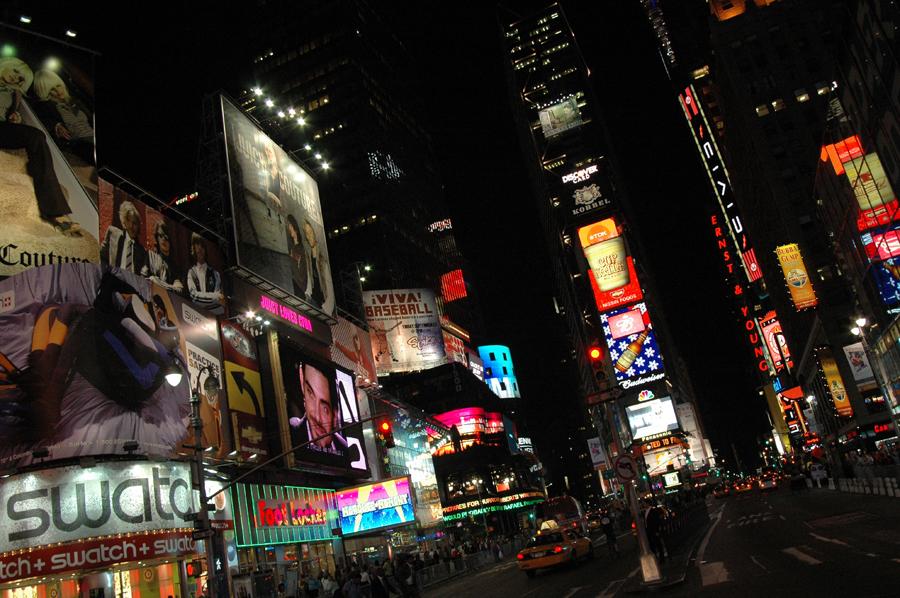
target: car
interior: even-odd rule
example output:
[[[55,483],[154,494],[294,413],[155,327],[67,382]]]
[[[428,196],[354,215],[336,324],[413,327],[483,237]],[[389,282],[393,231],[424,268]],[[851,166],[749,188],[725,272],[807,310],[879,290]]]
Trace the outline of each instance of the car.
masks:
[[[524,571],[528,577],[534,577],[536,570],[555,567],[575,562],[579,558],[591,559],[594,555],[594,547],[589,539],[573,530],[558,528],[539,531],[517,555],[517,562],[519,570]]]
[[[736,493],[741,493],[746,492],[752,490],[753,485],[749,479],[743,479],[735,482],[734,487]]]
[[[758,483],[758,489],[762,492],[777,490],[777,484],[776,480],[774,476],[760,476]]]
[[[731,490],[728,484],[722,484],[716,488],[713,492],[713,496],[718,499],[726,498],[731,495]]]

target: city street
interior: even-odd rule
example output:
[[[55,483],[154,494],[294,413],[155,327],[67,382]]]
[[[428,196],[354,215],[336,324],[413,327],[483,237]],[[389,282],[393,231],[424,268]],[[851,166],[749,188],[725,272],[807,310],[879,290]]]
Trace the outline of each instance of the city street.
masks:
[[[705,537],[697,540],[684,583],[657,592],[669,596],[866,596],[897,596],[900,591],[900,499],[853,495],[824,490],[793,493],[784,487],[768,495],[753,491],[723,500],[710,500],[710,512],[713,526]],[[452,581],[441,587],[430,588],[423,594],[429,598],[478,595],[489,590],[491,596],[527,597],[557,596],[566,598],[626,596],[638,571],[635,541],[628,535],[620,540],[624,555],[615,561],[599,549],[595,560],[562,570],[543,572],[533,579],[526,578],[511,560],[481,573]]]

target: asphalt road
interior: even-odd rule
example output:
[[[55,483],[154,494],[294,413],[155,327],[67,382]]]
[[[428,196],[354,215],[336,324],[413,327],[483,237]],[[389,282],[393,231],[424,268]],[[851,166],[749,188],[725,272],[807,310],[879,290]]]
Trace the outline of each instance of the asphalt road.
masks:
[[[900,597],[900,498],[852,495],[826,490],[795,492],[782,488],[766,495],[755,491],[721,500],[709,500],[713,524],[706,535],[697,537],[692,558],[688,563],[684,583],[653,592],[662,597],[725,597],[762,596],[766,598],[815,596],[880,597]],[[501,598],[609,598],[628,595],[638,573],[637,545],[629,533],[620,539],[621,558],[609,557],[600,539],[595,538],[597,558],[562,569],[539,572],[534,579],[527,578],[510,558],[497,566],[426,589],[424,598],[496,597]]]

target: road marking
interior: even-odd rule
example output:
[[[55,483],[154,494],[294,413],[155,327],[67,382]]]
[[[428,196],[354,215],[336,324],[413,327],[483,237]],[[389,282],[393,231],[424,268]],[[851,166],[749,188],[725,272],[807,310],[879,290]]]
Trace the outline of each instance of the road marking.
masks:
[[[598,598],[611,598],[615,596],[616,592],[613,588],[618,585],[624,583],[627,579],[618,579],[610,582],[602,592],[595,597]]]
[[[715,520],[706,534],[699,548],[696,559],[698,563],[702,563],[704,560],[705,551],[712,533],[722,518],[724,509],[724,505],[719,511]]]
[[[866,556],[871,557],[876,557],[879,555],[872,553],[866,553]]]
[[[805,553],[794,547],[790,547],[782,550],[782,552],[794,557],[803,562],[814,565],[822,564],[823,562]]]
[[[818,535],[814,533],[810,533],[809,535],[816,539],[821,541],[835,544],[849,547],[850,545],[840,540],[828,538]]]
[[[757,560],[755,556],[751,555],[751,559],[754,563],[765,571],[768,572],[769,570]]]
[[[583,587],[579,586],[578,586],[573,588],[562,598],[569,598],[575,594]]]
[[[730,580],[729,574],[723,562],[713,562],[700,565],[700,570],[702,581],[702,586],[715,585],[715,584],[724,583]]]
[[[786,521],[786,519],[783,515],[779,515],[779,517],[782,521]]]

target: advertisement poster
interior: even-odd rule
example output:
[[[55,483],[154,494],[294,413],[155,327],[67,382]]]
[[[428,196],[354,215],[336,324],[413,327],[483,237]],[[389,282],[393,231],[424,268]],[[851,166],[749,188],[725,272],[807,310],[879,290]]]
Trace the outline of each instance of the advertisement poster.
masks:
[[[467,367],[468,363],[466,355],[466,349],[464,341],[455,335],[445,330],[442,330],[444,341],[445,353],[448,361],[459,363]]]
[[[5,123],[0,130],[0,218],[4,222],[0,254],[0,276],[9,276],[33,267],[73,262],[98,262],[98,240],[97,187],[94,126],[94,54],[48,37],[39,37],[0,25],[0,45],[4,49],[0,61],[0,121]]]
[[[897,206],[896,197],[877,153],[873,152],[845,163],[845,173],[857,200],[860,213],[858,223],[861,231],[881,224],[888,224],[897,217]]]
[[[333,490],[326,489],[262,484],[244,484],[238,483],[231,490],[232,505],[235,511],[245,515],[234,519],[235,542],[237,546],[242,547],[276,544],[292,544],[332,539],[331,531],[336,525]]]
[[[578,229],[578,234],[590,271],[589,277],[597,306],[601,312],[641,300],[643,296],[641,287],[637,277],[632,258],[628,253],[624,238],[620,234],[615,220],[610,218]]]
[[[624,389],[631,388],[661,379],[663,375],[663,362],[645,303],[640,303],[630,308],[622,308],[601,314],[601,322],[615,373],[616,378]],[[609,323],[611,318],[635,309],[640,310],[643,322],[643,329],[639,332],[615,339]]]
[[[900,224],[896,223],[883,232],[868,232],[861,235],[863,244],[867,255],[872,261],[883,260],[888,260],[892,258],[900,256]]]
[[[263,457],[268,455],[268,444],[265,438],[265,412],[255,339],[236,322],[222,321],[221,328],[225,385],[232,426],[235,451],[240,451],[245,459],[255,454]]]
[[[846,390],[836,362],[829,348],[823,348],[818,353],[820,364],[826,380],[827,386],[836,410],[841,417],[852,417],[853,411],[851,404],[847,396]]]
[[[365,291],[363,295],[366,317],[372,336],[376,367],[379,375],[392,373],[426,369],[444,364],[446,360],[443,336],[436,305],[434,292],[427,288]]]
[[[608,463],[603,444],[599,438],[599,437],[588,438],[587,441],[589,452],[594,469],[599,469]]]
[[[245,115],[222,97],[227,157],[229,165],[230,186],[236,241],[238,264],[327,314],[334,313],[335,300],[317,183],[307,171],[296,163],[284,150],[267,136]]]
[[[648,439],[661,436],[679,429],[678,419],[671,397],[661,397],[649,401],[627,406],[626,411],[632,436],[634,440]]]
[[[562,202],[568,218],[579,220],[583,217],[597,210],[612,205],[613,187],[604,157],[599,157],[596,164],[589,164],[563,174],[560,180],[563,186],[560,192]]]
[[[333,362],[354,372],[357,377],[357,382],[360,388],[377,382],[377,375],[373,355],[370,333],[340,316],[336,316],[337,323],[331,327],[332,341],[330,348],[331,358]]]
[[[873,263],[871,267],[871,274],[876,285],[879,291],[879,294],[885,306],[889,308],[893,308],[900,304],[900,258],[892,258],[884,261]]]
[[[179,449],[187,433],[191,393],[198,390],[203,397],[205,433],[217,439],[227,435],[216,427],[225,424],[225,413],[213,406],[222,405],[207,378],[219,376],[219,351],[214,320],[198,312],[191,304],[135,275],[94,264],[66,264],[29,270],[0,282],[0,296],[7,298],[0,316],[0,345],[3,349],[0,365],[6,380],[0,403],[0,463],[23,466],[34,461],[33,450],[46,447],[50,459],[125,453],[124,443],[137,442],[136,454],[167,455]],[[172,387],[164,379],[167,369],[180,369],[184,374],[178,386]],[[229,443],[221,439],[219,452],[226,451]]]
[[[758,320],[765,344],[776,370],[779,371],[784,368],[784,361],[787,360],[788,367],[793,367],[793,363],[787,341],[786,337],[783,333],[781,325],[774,310],[770,310],[762,317]]]
[[[127,271],[149,279],[156,285],[184,296],[200,306],[216,313],[222,313],[224,303],[223,282],[224,256],[219,246],[164,215],[105,180],[99,179],[100,234],[101,242],[99,253],[101,263]]]
[[[867,355],[861,342],[842,347],[853,374],[854,380],[859,384],[865,384],[875,382],[875,377]]]
[[[412,496],[410,490],[410,481],[408,477],[400,477],[335,492],[341,530],[344,536],[380,529],[415,523],[415,514]]]
[[[572,95],[562,101],[549,107],[544,109],[539,112],[539,119],[544,138],[549,139],[569,130],[580,126],[583,122],[581,116],[576,97]]]
[[[775,251],[783,272],[794,306],[799,310],[810,308],[817,305],[817,299],[814,291],[798,245],[793,243],[776,247]]]
[[[352,377],[347,373],[310,358],[287,344],[281,344],[279,348],[286,399],[286,409],[291,446],[300,447],[292,453],[298,463],[314,464],[344,470],[367,471],[367,467],[361,424],[342,430],[345,424],[359,420],[359,408],[356,395],[352,388]]]

